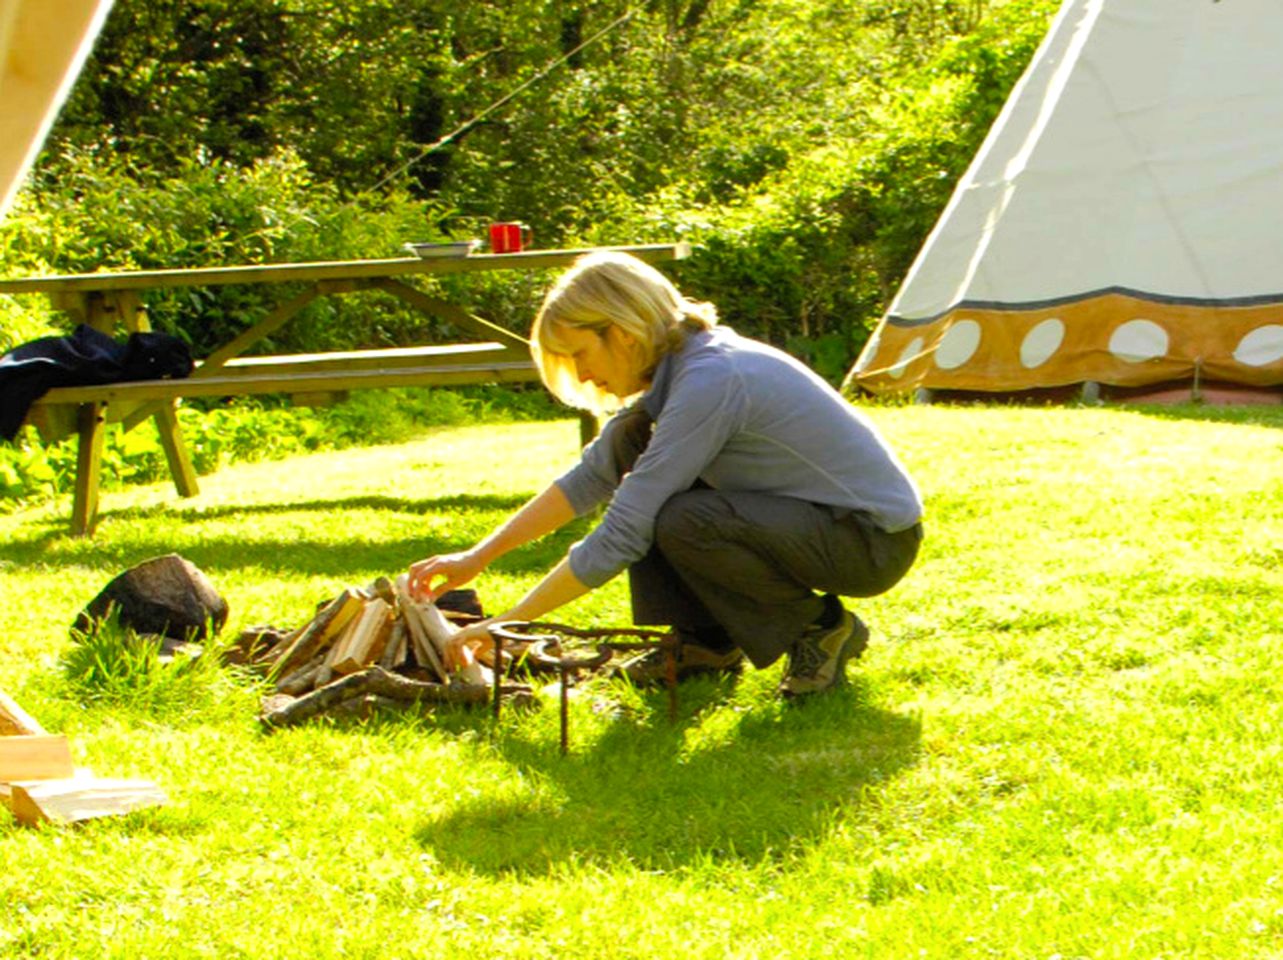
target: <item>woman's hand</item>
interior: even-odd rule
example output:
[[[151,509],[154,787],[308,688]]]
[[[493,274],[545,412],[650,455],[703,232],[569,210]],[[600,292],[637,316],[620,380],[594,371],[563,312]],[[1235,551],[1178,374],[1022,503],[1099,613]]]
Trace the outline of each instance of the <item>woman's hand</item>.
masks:
[[[469,624],[456,632],[448,642],[444,653],[448,669],[457,670],[467,665],[469,658],[479,660],[493,666],[494,641],[488,628],[496,621],[489,619]]]
[[[434,601],[442,594],[465,584],[473,579],[487,566],[472,550],[430,557],[414,563],[409,568],[407,586],[412,597],[422,600]]]

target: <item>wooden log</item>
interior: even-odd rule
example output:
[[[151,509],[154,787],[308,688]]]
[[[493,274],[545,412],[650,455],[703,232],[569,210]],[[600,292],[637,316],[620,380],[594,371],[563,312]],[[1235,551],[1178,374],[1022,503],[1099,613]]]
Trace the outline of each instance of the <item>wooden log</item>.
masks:
[[[137,809],[166,803],[168,799],[162,790],[152,781],[100,779],[89,777],[71,777],[62,779],[17,781],[10,784],[9,804],[15,817],[24,824],[33,825],[42,822],[69,823],[98,817],[124,814]]]
[[[311,690],[317,686],[317,679],[324,666],[324,657],[318,656],[277,683],[276,688],[278,692],[296,696]]]
[[[404,617],[398,617],[394,620],[391,634],[383,652],[377,661],[377,665],[389,670],[394,670],[405,661],[408,635],[408,629]]]
[[[362,609],[364,602],[356,590],[347,588],[322,609],[304,628],[286,652],[279,657],[271,671],[271,676],[279,676],[296,668],[309,660],[337,635],[340,630]]]
[[[402,573],[395,581],[400,610],[406,622],[409,634],[409,645],[420,665],[435,673],[442,682],[448,681],[449,675],[445,667],[443,658],[437,649],[422,618],[419,602],[409,594],[408,576]]]
[[[0,737],[0,781],[7,782],[23,780],[54,779],[71,777],[74,771],[69,743],[65,735],[21,735]]]
[[[386,648],[390,644],[395,625],[398,621],[395,616],[395,611],[394,607],[389,607],[385,618],[375,635],[373,641],[361,657],[362,666],[369,666],[377,664],[380,660]]]
[[[489,686],[474,684],[444,684],[416,681],[374,666],[343,678],[287,703],[276,700],[261,716],[261,721],[267,728],[277,728],[297,724],[327,711],[352,698],[372,694],[402,701],[417,702],[423,701],[456,704],[485,704],[491,701],[494,692]],[[500,695],[524,704],[533,702],[533,692],[527,684],[512,684],[501,687]]]
[[[450,665],[446,652],[449,648],[452,639],[459,629],[450,622],[436,605],[430,601],[413,601],[424,630],[435,648],[442,662],[448,669]],[[488,684],[493,681],[493,674],[478,662],[472,650],[464,646],[459,652],[462,662],[457,665],[456,673],[465,683]]]
[[[298,627],[291,630],[281,633],[276,641],[269,647],[258,652],[251,661],[252,666],[262,669],[270,669],[277,663],[282,655],[289,650],[302,634],[304,627]]]
[[[342,650],[335,656],[333,667],[335,673],[343,675],[351,674],[366,667],[377,644],[380,653],[391,628],[391,607],[377,596],[366,604],[356,628],[346,640]]]
[[[380,576],[373,581],[364,588],[365,592],[371,597],[378,597],[390,605],[395,605],[397,598],[395,586],[391,579],[385,576]]]
[[[0,736],[24,735],[35,736],[41,736],[47,733],[37,721],[18,705],[16,701],[0,690]]]
[[[325,651],[320,670],[316,673],[311,689],[315,689],[327,685],[334,679],[334,666],[338,658],[346,648],[351,638],[360,625],[363,613],[359,613],[349,621],[335,638]]]

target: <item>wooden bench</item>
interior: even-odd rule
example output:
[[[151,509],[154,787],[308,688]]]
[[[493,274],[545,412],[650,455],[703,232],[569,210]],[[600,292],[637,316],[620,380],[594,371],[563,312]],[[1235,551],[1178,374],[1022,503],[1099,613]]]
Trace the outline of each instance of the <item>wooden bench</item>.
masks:
[[[399,260],[121,273],[0,281],[0,293],[43,292],[74,318],[109,333],[119,325],[131,332],[150,328],[138,291],[154,288],[222,283],[308,281],[311,285],[199,363],[190,378],[63,387],[50,390],[29,411],[27,419],[48,443],[75,434],[78,445],[71,528],[74,535],[91,535],[97,520],[104,429],[117,421],[127,429],[153,417],[178,494],[188,497],[198,494],[197,479],[177,424],[176,403],[184,398],[283,394],[304,405],[326,404],[359,389],[531,381],[539,379],[524,338],[411,286],[396,276],[408,273],[451,273],[483,269],[535,269],[569,264],[586,250],[566,250],[478,256],[442,261]],[[380,288],[419,310],[448,320],[455,328],[478,337],[477,342],[311,354],[246,356],[244,351],[276,330],[317,296]],[[690,252],[685,244],[609,248],[631,252],[647,260],[679,259]],[[581,416],[581,439],[590,439],[596,427],[595,418]]]

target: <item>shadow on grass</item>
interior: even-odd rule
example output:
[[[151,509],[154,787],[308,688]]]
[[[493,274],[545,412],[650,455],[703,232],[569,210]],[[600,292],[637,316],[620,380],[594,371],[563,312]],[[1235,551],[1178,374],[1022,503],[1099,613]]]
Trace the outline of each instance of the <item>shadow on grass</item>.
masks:
[[[873,792],[918,759],[920,721],[871,705],[862,682],[795,707],[772,702],[740,706],[727,701],[731,681],[692,681],[679,691],[680,717],[668,722],[666,693],[647,695],[646,710],[612,717],[596,741],[576,745],[572,718],[570,754],[561,756],[556,743],[534,742],[507,731],[495,738],[495,750],[521,773],[520,783],[538,785],[534,795],[498,804],[492,798],[468,804],[419,828],[416,839],[449,866],[485,872],[543,875],[562,862],[613,864],[624,860],[642,869],[673,869],[713,860],[751,862],[796,856],[824,838],[838,816],[865,803]]]
[[[350,511],[372,510],[424,516],[494,512],[506,516],[526,501],[522,496],[462,495],[431,499],[418,499],[369,496],[275,504],[254,504],[203,509],[198,503],[178,508],[157,506],[105,512],[114,524],[136,523],[135,532],[153,535],[131,536],[123,544],[106,539],[80,539],[69,537],[65,519],[51,518],[20,539],[0,545],[0,563],[80,566],[88,555],[102,562],[117,562],[123,567],[176,550],[213,577],[220,571],[248,568],[279,569],[306,575],[343,577],[353,570],[396,570],[423,556],[466,548],[473,542],[470,536],[451,539],[423,534],[369,541],[357,524],[345,540],[333,537],[334,518]],[[202,528],[230,518],[315,513],[315,528],[326,533],[312,541],[292,530],[289,538],[245,540],[228,531],[214,534]],[[582,534],[586,520],[572,523],[536,548],[516,551],[497,562],[494,569],[519,574],[545,569],[557,559],[549,551],[562,551]],[[165,516],[183,525],[182,543],[177,543],[156,521]]]
[[[1283,428],[1283,403],[1270,404],[1252,403],[1233,404],[1191,403],[1172,404],[1118,403],[1116,409],[1161,420],[1192,421]]]

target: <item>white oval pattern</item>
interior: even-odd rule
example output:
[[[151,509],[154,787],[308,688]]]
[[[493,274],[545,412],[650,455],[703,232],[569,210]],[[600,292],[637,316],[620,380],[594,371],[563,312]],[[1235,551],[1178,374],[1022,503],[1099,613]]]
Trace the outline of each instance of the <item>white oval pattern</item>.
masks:
[[[1165,330],[1156,323],[1143,319],[1135,319],[1118,326],[1110,337],[1108,348],[1111,354],[1117,358],[1126,362],[1138,363],[1164,356],[1168,350],[1169,338]]]
[[[1234,359],[1245,366],[1261,367],[1283,359],[1283,326],[1268,323],[1251,331],[1244,336],[1233,353]]]
[[[906,345],[895,365],[889,369],[888,374],[892,377],[897,379],[903,375],[909,363],[921,353],[924,343],[924,339],[920,336],[914,338],[910,343]]]
[[[1051,358],[1060,347],[1064,339],[1065,327],[1064,322],[1057,318],[1047,318],[1036,325],[1025,335],[1020,348],[1020,363],[1027,369],[1033,369],[1041,365]]]
[[[936,365],[942,369],[951,370],[961,366],[970,360],[979,346],[981,339],[981,327],[975,320],[961,320],[951,325],[940,340],[934,355]]]

